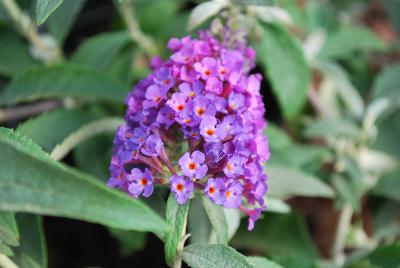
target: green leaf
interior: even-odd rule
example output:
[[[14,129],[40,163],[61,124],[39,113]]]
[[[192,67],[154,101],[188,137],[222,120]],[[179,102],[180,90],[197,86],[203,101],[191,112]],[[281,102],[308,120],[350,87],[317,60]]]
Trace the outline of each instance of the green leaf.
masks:
[[[283,201],[277,198],[271,197],[267,195],[264,198],[267,208],[267,212],[284,213],[289,213],[291,210],[290,206],[288,205]]]
[[[292,142],[290,137],[281,129],[277,126],[272,123],[269,123],[264,132],[267,137],[271,142],[269,145],[271,149],[276,150],[282,149],[286,149],[291,146]]]
[[[207,20],[212,17],[219,13],[226,5],[227,4],[222,1],[206,1],[196,6],[192,11],[189,18],[188,25],[188,30],[192,30],[199,26]]]
[[[400,64],[395,64],[386,67],[377,77],[373,86],[374,90],[373,94],[375,99],[382,98],[388,98],[391,102],[395,103],[400,104],[400,92],[399,88],[400,82]]]
[[[342,200],[341,200],[343,205],[343,203],[348,203],[352,206],[355,211],[359,211],[360,207],[360,195],[356,193],[354,186],[349,179],[343,176],[339,175],[335,175],[335,176],[332,181],[333,184],[339,196]]]
[[[8,245],[13,246],[18,246],[19,244],[19,233],[17,225],[15,220],[15,216],[13,212],[0,211],[0,241]]]
[[[251,257],[247,257],[247,260],[252,264],[254,268],[283,268],[283,267],[274,262],[267,259],[268,258],[260,257],[253,256]]]
[[[400,201],[400,191],[399,193],[400,185],[400,169],[396,170],[386,174],[379,179],[378,184],[374,187],[373,192],[374,194],[385,197],[395,200]]]
[[[398,242],[392,245],[381,246],[376,249],[370,254],[364,259],[366,259],[372,264],[377,266],[381,268],[391,268],[398,267],[400,263],[400,243]]]
[[[16,217],[21,236],[20,246],[15,249],[15,259],[21,268],[25,268],[40,267],[44,268],[47,267],[47,251],[45,243],[45,239],[43,227],[42,218],[39,216],[29,214],[19,213]]]
[[[49,15],[53,12],[60,6],[63,1],[64,0],[36,0],[36,20],[39,25],[45,22],[45,21],[49,16]]]
[[[319,57],[322,58],[335,58],[342,59],[351,56],[354,52],[361,51],[382,51],[386,50],[388,46],[381,40],[370,30],[366,27],[353,26],[349,25],[343,26],[337,31],[331,35],[329,35],[326,41],[324,46],[320,52]]]
[[[348,120],[342,119],[321,119],[310,124],[305,128],[304,132],[304,136],[308,138],[316,138],[321,137],[319,138],[340,137],[346,137],[354,139],[357,138],[360,133],[360,128],[352,122]]]
[[[182,237],[183,237],[186,229],[187,218],[189,207],[189,201],[182,205],[178,204],[175,198],[173,193],[171,193],[168,198],[166,212],[166,217],[167,223],[169,227],[164,237],[164,247],[165,257],[166,263],[171,267],[175,257],[178,253]]]
[[[268,6],[275,5],[276,4],[276,0],[233,0],[234,3],[240,5],[253,5],[264,6]]]
[[[392,23],[395,27],[398,33],[400,33],[400,17],[397,15],[400,14],[400,3],[396,0],[383,0],[382,3],[384,8]]]
[[[208,216],[202,203],[202,198],[200,195],[196,195],[191,201],[188,218],[188,222],[189,232],[191,234],[190,238],[190,244],[208,244],[212,227],[209,221]]]
[[[267,164],[265,170],[266,174],[268,174],[269,180],[269,194],[280,197],[299,196],[319,197],[323,197],[332,198],[334,194],[333,190],[321,180],[309,174],[304,173],[303,171],[292,168],[286,166],[275,164]]]
[[[259,59],[264,66],[266,74],[272,85],[273,91],[277,98],[282,110],[284,117],[288,119],[294,119],[302,109],[305,103],[310,82],[311,74],[310,68],[305,59],[302,51],[296,40],[285,30],[281,26],[272,24],[264,26],[264,35],[261,43],[256,48],[258,55],[262,55]]]
[[[232,244],[237,247],[251,251],[259,252],[261,254],[269,255],[273,254],[284,255],[285,257],[294,256],[306,259],[313,259],[317,256],[317,252],[313,243],[305,220],[303,216],[297,213],[283,214],[267,213],[265,218],[257,221],[254,229],[250,232],[243,225],[233,239]],[[286,267],[293,267],[291,266],[283,266]]]
[[[74,97],[91,100],[108,100],[118,102],[122,102],[129,89],[124,86],[107,75],[88,68],[66,64],[55,66],[43,66],[31,69],[21,74],[11,81],[0,95],[0,105],[9,105],[22,102],[33,101],[42,98],[55,98]]]
[[[400,150],[397,148],[400,148],[400,110],[398,110],[380,122],[378,122],[378,131],[375,143],[373,146],[374,148],[385,152],[394,156],[398,159],[400,159]]]
[[[44,150],[50,153],[56,145],[62,142],[70,134],[89,122],[94,120],[94,116],[86,111],[80,110],[71,110],[59,109],[55,111],[44,113],[19,125],[16,131],[32,139],[36,143],[40,145]],[[48,131],[50,127],[52,131]]]
[[[113,228],[109,228],[108,230],[113,237],[119,241],[120,247],[121,255],[127,257],[138,251],[142,250],[144,248],[146,241],[146,233],[131,231],[122,230]]]
[[[29,54],[28,51],[27,46],[16,34],[9,30],[2,27],[0,27],[0,40],[1,38],[0,47],[0,74],[6,76],[12,76],[20,73],[32,67],[36,64]]]
[[[166,227],[165,221],[139,200],[129,198],[126,194],[110,189],[105,185],[86,175],[66,167],[52,160],[42,151],[38,150],[38,146],[26,139],[21,139],[9,129],[0,128],[0,146],[2,150],[0,157],[0,204],[0,210],[18,211],[73,218],[106,225],[117,228],[127,230],[150,231],[164,231]]]
[[[8,256],[13,256],[13,252],[11,248],[0,240],[0,255],[2,254]]]
[[[253,266],[246,260],[246,257],[239,253],[234,249],[228,246],[224,245],[220,245],[191,245],[185,248],[182,253],[182,258],[190,267],[195,268],[222,268],[220,267],[229,268],[249,268]]]
[[[115,32],[103,33],[87,39],[74,53],[71,58],[72,63],[80,64],[85,66],[100,70],[108,70],[112,65],[115,62],[117,54],[121,51],[121,49],[131,41],[131,39],[128,32]]]
[[[47,22],[48,28],[49,33],[58,40],[58,42],[62,44],[69,33],[77,17],[85,4],[86,0],[76,0],[72,1],[68,0],[70,1],[65,1],[60,5],[58,9],[54,11],[52,15],[49,18]]]
[[[216,205],[211,202],[208,197],[204,196],[202,196],[203,205],[205,209],[211,223],[212,227],[215,232],[217,237],[216,238],[217,243],[221,243],[225,244],[229,241],[228,226],[223,207],[221,206]]]

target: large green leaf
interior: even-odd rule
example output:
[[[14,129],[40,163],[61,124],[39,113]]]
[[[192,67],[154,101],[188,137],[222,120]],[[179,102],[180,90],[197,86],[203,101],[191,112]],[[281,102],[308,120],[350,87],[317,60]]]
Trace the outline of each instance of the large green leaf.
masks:
[[[386,67],[377,77],[374,84],[374,99],[381,98],[388,98],[389,100],[398,104],[400,103],[400,64],[395,64]]]
[[[282,266],[278,265],[278,264],[263,257],[259,257],[253,256],[255,257],[247,257],[247,260],[252,264],[254,268],[282,268]]]
[[[226,219],[224,211],[222,206],[219,206],[212,203],[207,196],[203,196],[202,199],[204,207],[211,223],[212,227],[216,234],[216,238],[217,243],[225,244],[229,241],[228,232],[228,223]]]
[[[208,244],[212,227],[209,221],[208,216],[202,203],[202,196],[198,195],[194,195],[196,196],[191,201],[188,218],[188,222],[189,232],[192,235],[188,238],[190,239],[190,244]]]
[[[73,1],[64,1],[59,7],[49,18],[47,23],[50,34],[57,39],[59,43],[63,43],[68,34],[72,27],[78,15],[82,9],[86,1],[87,0],[75,0]]]
[[[0,94],[0,105],[8,105],[23,102],[36,100],[42,98],[55,98],[74,97],[92,100],[106,100],[122,102],[129,89],[124,86],[107,75],[88,68],[66,64],[54,66],[43,66],[28,70],[15,78]]]
[[[346,137],[355,139],[360,133],[361,129],[355,124],[351,121],[343,119],[323,119],[311,123],[305,128],[304,132],[304,136],[308,138],[327,138],[331,137],[335,138],[336,137]]]
[[[178,253],[181,240],[185,232],[189,207],[189,201],[182,205],[178,204],[172,192],[168,198],[166,210],[166,217],[167,223],[169,227],[164,237],[164,247],[165,257],[166,263],[171,267],[175,257]]]
[[[109,188],[95,179],[66,167],[50,159],[43,151],[39,150],[37,145],[26,139],[20,138],[9,129],[1,128],[0,133],[0,145],[2,149],[0,156],[0,203],[0,210],[31,212],[30,213],[68,217],[102,224],[121,229],[130,230],[163,232],[166,227],[164,220],[139,200],[132,199],[125,194]]]
[[[105,70],[109,69],[114,62],[116,58],[116,56],[120,51],[131,39],[128,32],[112,32],[108,33],[103,33],[90,38],[85,41],[75,52],[72,56],[71,62],[76,63],[90,67],[100,70]]]
[[[61,4],[64,1],[62,0],[36,0],[36,20],[38,24],[42,24],[48,18],[50,14],[56,10]]]
[[[27,69],[34,66],[35,64],[34,60],[31,57],[28,52],[27,45],[14,33],[9,30],[5,29],[4,27],[0,27],[0,75],[10,76],[15,75],[22,72]]]
[[[334,196],[333,190],[321,180],[309,174],[307,174],[300,170],[293,168],[281,165],[275,164],[267,164],[265,170],[268,175],[269,179],[269,194],[280,197],[299,196],[321,197],[325,197],[330,198]]]
[[[15,216],[13,212],[0,211],[0,241],[11,246],[18,246],[19,244],[19,233],[17,225],[15,220]]]
[[[381,51],[386,49],[387,45],[383,41],[378,38],[379,37],[366,27],[358,27],[349,25],[345,25],[336,32],[329,36],[325,43],[318,57],[325,58],[343,58],[351,55],[357,51]]]
[[[29,214],[20,213],[16,216],[21,237],[20,246],[15,249],[15,254],[14,258],[16,263],[18,263],[20,268],[29,268],[38,267],[43,268],[47,267],[47,251],[45,241],[42,219],[40,216]]]
[[[296,41],[288,32],[278,25],[266,25],[264,28],[264,36],[260,44],[256,49],[258,53],[258,58],[266,70],[266,74],[272,85],[273,91],[277,98],[282,109],[283,114],[286,118],[291,119],[295,117],[301,110],[306,100],[308,88],[310,83],[311,74],[309,66],[305,60],[302,50]]]
[[[232,244],[237,248],[251,250],[267,255],[268,254],[280,254],[286,256],[295,256],[300,258],[311,259],[316,257],[317,253],[303,216],[296,213],[285,214],[267,213],[265,218],[257,221],[255,228],[250,233],[243,225],[233,239]]]
[[[391,172],[387,174],[386,174],[379,179],[378,184],[374,187],[373,192],[375,194],[389,198],[390,198],[394,200],[400,201],[400,191],[399,193],[400,185],[400,169]]]
[[[249,268],[253,266],[247,261],[246,257],[239,253],[234,249],[230,247],[225,245],[218,245],[191,245],[185,248],[182,253],[182,258],[190,267],[195,268],[222,268],[220,267],[229,268]]]
[[[16,131],[32,139],[36,143],[40,145],[44,150],[50,153],[56,145],[62,142],[70,134],[78,129],[82,126],[94,119],[94,116],[89,113],[82,110],[70,110],[60,109],[58,110],[42,114],[19,125]],[[52,131],[48,131],[50,127]]]

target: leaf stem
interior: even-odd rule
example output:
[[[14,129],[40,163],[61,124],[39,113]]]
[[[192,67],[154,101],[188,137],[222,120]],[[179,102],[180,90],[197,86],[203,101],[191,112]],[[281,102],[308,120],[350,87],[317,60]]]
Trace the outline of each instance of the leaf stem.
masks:
[[[127,26],[133,40],[138,43],[138,44],[146,53],[150,57],[158,54],[157,48],[154,43],[153,39],[148,36],[141,31],[139,24],[137,20],[134,15],[134,8],[131,0],[126,0],[121,3],[117,3],[117,8],[122,17],[122,18]]]
[[[332,250],[332,258],[335,265],[335,267],[342,267],[344,263],[345,259],[344,251],[347,232],[349,227],[351,223],[351,219],[354,211],[353,210],[352,206],[349,204],[345,204],[342,209],[339,216],[338,225],[337,224],[335,239],[334,244]]]
[[[9,258],[5,255],[1,254],[0,254],[0,267],[9,268],[18,268],[18,266]]]
[[[50,36],[40,35],[36,26],[32,19],[28,15],[23,12],[14,0],[0,0],[3,5],[14,22],[16,26],[24,37],[33,45],[33,51],[31,51],[32,55],[44,62],[49,64],[56,63],[62,60],[62,53],[59,47],[57,42]]]
[[[187,221],[187,217],[186,217],[181,238],[177,248],[177,254],[176,254],[172,264],[172,268],[181,268],[182,264],[181,252],[183,249],[186,241],[190,236],[190,234],[186,234]]]
[[[53,150],[50,155],[54,159],[59,160],[66,156],[74,147],[83,141],[91,137],[105,132],[114,131],[121,125],[124,123],[122,119],[113,117],[114,118],[107,118],[98,120],[90,123],[82,127],[75,132],[71,134],[60,144],[56,146]]]

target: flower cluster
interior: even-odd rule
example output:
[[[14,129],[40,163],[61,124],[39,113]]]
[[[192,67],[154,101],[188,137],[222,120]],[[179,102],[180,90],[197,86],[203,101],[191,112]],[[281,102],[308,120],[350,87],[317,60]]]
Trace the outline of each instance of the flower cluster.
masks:
[[[263,164],[269,157],[268,141],[262,133],[266,123],[264,116],[265,111],[260,92],[261,74],[248,75],[249,70],[254,67],[255,51],[244,43],[228,44],[207,31],[199,32],[199,39],[194,39],[188,36],[181,39],[173,38],[168,42],[168,47],[173,53],[166,62],[157,57],[151,61],[152,72],[148,77],[137,84],[127,98],[126,124],[120,127],[115,137],[113,155],[110,168],[111,176],[107,185],[121,189],[136,197],[142,195],[146,197],[152,194],[155,184],[168,184],[178,203],[184,204],[196,189],[203,192],[216,204],[229,208],[239,208],[249,216],[249,229],[254,228],[254,221],[259,217],[261,210],[265,207],[263,198],[267,190],[266,176],[263,172]]]

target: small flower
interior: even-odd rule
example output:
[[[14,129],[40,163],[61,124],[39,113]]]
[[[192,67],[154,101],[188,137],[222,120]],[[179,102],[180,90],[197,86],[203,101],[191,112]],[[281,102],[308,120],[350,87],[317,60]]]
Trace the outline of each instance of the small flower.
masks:
[[[227,208],[238,208],[241,204],[241,195],[243,191],[243,186],[237,181],[231,180],[227,182],[227,185],[225,193],[225,199],[223,203],[223,206]]]
[[[243,94],[231,92],[229,96],[228,101],[229,106],[233,111],[237,111],[238,110],[244,106],[245,97]]]
[[[159,86],[157,85],[152,85],[147,88],[145,96],[146,99],[143,103],[144,108],[147,109],[151,107],[157,107],[161,101],[165,96],[165,90]]]
[[[248,225],[248,230],[250,231],[254,229],[254,224],[259,218],[261,214],[262,210],[261,208],[257,208],[253,210],[250,210],[248,214],[249,218]]]
[[[243,175],[244,170],[243,167],[245,163],[246,159],[246,158],[243,157],[238,155],[232,155],[228,160],[226,165],[224,169],[224,172],[227,177],[234,177],[238,176]]]
[[[180,113],[184,111],[186,106],[187,100],[188,97],[185,94],[181,93],[173,93],[171,99],[167,101],[167,105],[169,105],[175,112]]]
[[[218,95],[222,93],[223,89],[223,86],[222,81],[221,81],[216,77],[209,77],[211,78],[207,79],[205,89],[210,92],[214,93]]]
[[[114,188],[118,187],[118,188],[122,186],[125,180],[126,176],[126,174],[123,168],[117,161],[113,159],[113,162],[115,162],[111,164],[109,169],[111,176],[108,181],[107,184],[109,187]]]
[[[170,68],[164,67],[162,67],[155,72],[154,80],[157,84],[166,89],[169,89],[174,86],[175,82],[171,74],[171,72]]]
[[[167,106],[162,107],[157,115],[156,121],[161,124],[165,124],[166,129],[168,129],[175,121],[175,114],[173,110],[169,107]]]
[[[141,151],[144,155],[157,157],[160,153],[161,150],[163,146],[163,143],[161,139],[158,135],[153,135],[155,134],[151,135],[147,138],[145,143],[141,150]]]
[[[218,142],[224,137],[225,137],[226,132],[221,128],[216,128],[217,123],[217,119],[213,116],[209,116],[208,115],[204,116],[200,124],[200,132],[201,134],[207,142]]]
[[[209,197],[211,201],[218,205],[221,205],[225,200],[225,189],[224,180],[221,178],[212,178],[208,179],[207,184],[204,190],[204,191]]]
[[[221,124],[218,125],[218,127],[220,127],[226,131],[228,135],[236,135],[241,129],[240,123],[240,118],[235,116],[236,115],[229,115],[225,117],[224,118]]]
[[[196,150],[190,155],[189,151],[183,155],[179,160],[179,164],[184,175],[185,175],[189,177],[195,177],[196,179],[200,179],[204,177],[207,173],[208,168],[206,164],[203,164],[205,160],[205,155],[201,152]]]
[[[215,75],[216,73],[217,62],[214,58],[208,57],[206,57],[202,59],[201,63],[195,63],[194,66],[195,70],[199,72],[202,78],[202,79],[206,80]]]
[[[184,204],[189,198],[191,194],[194,190],[194,185],[192,181],[188,178],[184,176],[172,175],[170,179],[170,183],[171,191],[174,192],[175,196],[176,199],[179,204]]]
[[[135,197],[137,197],[141,194],[143,194],[143,196],[148,197],[153,193],[154,187],[153,182],[153,178],[149,170],[146,168],[144,172],[137,168],[134,168],[128,176],[128,180],[130,183],[128,187],[128,191]]]
[[[216,112],[216,109],[214,105],[209,99],[204,96],[199,96],[193,99],[193,111],[195,115],[199,118],[203,118],[205,115],[214,116]]]

